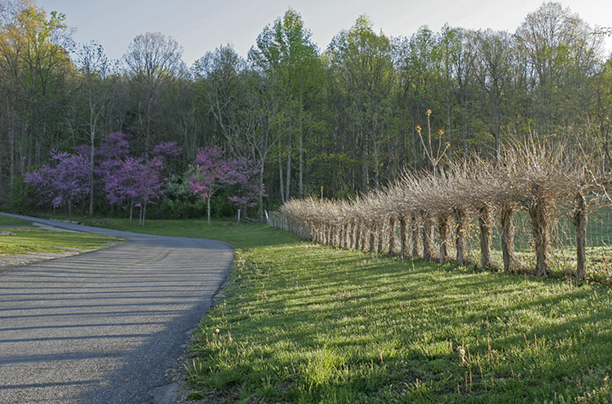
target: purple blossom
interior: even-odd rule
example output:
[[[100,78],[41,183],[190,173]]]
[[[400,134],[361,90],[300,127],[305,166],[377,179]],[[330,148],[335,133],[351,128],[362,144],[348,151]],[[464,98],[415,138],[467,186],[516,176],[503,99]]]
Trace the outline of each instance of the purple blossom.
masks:
[[[146,154],[139,157],[129,156],[129,137],[121,133],[114,133],[106,137],[98,152],[100,160],[96,173],[102,178],[103,186],[108,201],[119,206],[129,202],[131,206],[138,206],[141,210],[141,224],[143,224],[147,205],[155,202],[162,195],[166,180],[164,176],[164,156],[178,156],[182,151],[176,142],[161,143],[154,148],[150,156]]]
[[[128,156],[130,148],[129,143],[130,136],[126,134],[119,132],[112,133],[105,137],[96,154],[106,160],[111,159],[120,159]]]
[[[55,150],[52,150],[50,154],[50,163],[36,171],[26,174],[24,178],[24,182],[36,187],[39,198],[39,205],[46,202],[50,202],[54,208],[64,206],[68,206],[70,214],[72,208],[88,194],[89,188],[89,181],[90,163],[86,155],[79,153],[72,154]]]
[[[223,159],[223,149],[219,147],[208,147],[200,149],[195,159],[196,169],[190,180],[190,188],[193,193],[205,199],[209,199],[220,188],[222,183],[227,178],[230,168]]]
[[[195,160],[195,169],[190,180],[190,189],[196,195],[207,200],[208,222],[209,226],[211,225],[210,218],[211,214],[210,209],[210,199],[216,192],[227,178],[230,168],[223,159],[223,149],[219,147],[207,147],[199,150]]]
[[[227,198],[235,206],[243,208],[256,206],[259,197],[260,189],[257,176],[261,172],[256,161],[245,159],[239,159],[228,162],[229,171],[224,183],[235,186],[234,192],[236,195]],[[265,195],[265,189],[261,189],[263,197]]]
[[[162,142],[154,147],[151,153],[152,155],[167,156],[179,156],[182,152],[182,147],[178,146],[177,142]]]

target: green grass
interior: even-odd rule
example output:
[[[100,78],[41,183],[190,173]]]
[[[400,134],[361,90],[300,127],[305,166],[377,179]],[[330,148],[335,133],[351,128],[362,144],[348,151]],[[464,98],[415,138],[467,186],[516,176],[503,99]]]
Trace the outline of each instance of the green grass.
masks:
[[[0,215],[0,228],[6,235],[0,235],[0,256],[15,254],[21,254],[47,252],[64,252],[68,249],[72,249],[85,250],[102,248],[113,242],[118,242],[121,240],[116,238],[82,233],[64,232],[52,231],[33,228],[30,221]],[[18,229],[13,227],[18,225]]]
[[[123,230],[143,230],[150,233],[223,239],[237,246],[236,258],[223,293],[199,326],[188,366],[188,378],[194,389],[191,397],[206,403],[562,403],[612,403],[609,375],[612,371],[612,291],[604,286],[486,272],[480,274],[467,269],[342,250],[303,242],[279,230],[265,226],[215,222],[211,229],[201,221],[151,221],[142,229],[124,220],[104,223]]]
[[[26,226],[32,226],[32,222],[22,219],[9,216],[1,215],[0,216],[0,227],[13,227],[17,226],[21,227]]]
[[[297,242],[238,251],[225,296],[203,321],[193,348],[193,359],[189,367],[189,378],[205,402],[364,403],[422,403],[611,402],[612,397],[607,378],[612,371],[612,294],[608,288],[575,285],[556,280],[534,279],[501,274],[479,273],[451,266],[440,267],[429,263],[407,261]]]
[[[108,228],[116,230],[159,235],[167,236],[201,238],[218,240],[227,242],[239,248],[248,248],[261,247],[274,244],[285,243],[289,240],[293,241],[298,240],[293,236],[283,231],[271,228],[267,225],[237,223],[236,221],[224,220],[212,220],[210,227],[207,220],[152,220],[146,221],[145,226],[138,226],[138,220],[118,219],[109,218],[99,219],[79,218],[78,222],[88,225]]]

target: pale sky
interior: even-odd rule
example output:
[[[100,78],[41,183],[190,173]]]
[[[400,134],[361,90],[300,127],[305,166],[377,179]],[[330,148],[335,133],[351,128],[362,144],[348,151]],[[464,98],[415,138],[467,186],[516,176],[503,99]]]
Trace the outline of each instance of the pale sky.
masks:
[[[372,20],[376,32],[383,31],[386,35],[410,37],[424,24],[437,33],[446,22],[452,27],[503,30],[513,33],[524,20],[527,14],[535,11],[543,4],[542,0],[300,0],[109,0],[102,1],[83,0],[37,0],[37,4],[48,12],[57,11],[66,14],[66,24],[77,29],[73,37],[77,43],[84,43],[94,40],[104,47],[109,57],[119,59],[127,50],[128,46],[137,35],[157,31],[176,40],[184,49],[183,59],[189,67],[207,52],[221,45],[232,44],[240,55],[245,57],[266,25],[271,24],[291,7],[301,14],[305,25],[312,33],[312,38],[322,51],[327,47],[333,37],[343,29],[349,29],[360,15],[365,14]],[[612,27],[612,0],[562,0],[561,5],[577,14],[592,27]],[[612,38],[607,38],[607,48],[611,50]]]

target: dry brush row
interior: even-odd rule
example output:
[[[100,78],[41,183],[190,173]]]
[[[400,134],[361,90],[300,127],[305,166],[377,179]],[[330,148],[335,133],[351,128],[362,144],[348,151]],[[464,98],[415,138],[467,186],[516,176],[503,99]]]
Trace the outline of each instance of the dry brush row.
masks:
[[[480,252],[480,269],[493,268],[492,251],[492,230],[497,222],[501,231],[501,244],[504,271],[516,272],[519,268],[514,249],[515,213],[521,209],[528,214],[535,255],[535,275],[549,275],[550,269],[551,226],[555,219],[565,214],[570,215],[576,233],[576,278],[586,279],[586,234],[589,212],[611,202],[604,187],[607,182],[605,174],[595,172],[588,164],[590,159],[566,155],[561,147],[551,148],[529,144],[508,147],[500,153],[497,162],[488,162],[476,157],[468,161],[450,163],[446,167],[416,174],[405,172],[393,185],[350,200],[294,199],[284,204],[278,213],[270,214],[269,223],[316,242],[348,249],[356,249],[438,261],[442,264],[454,260],[461,265],[466,264],[469,224],[476,221]]]

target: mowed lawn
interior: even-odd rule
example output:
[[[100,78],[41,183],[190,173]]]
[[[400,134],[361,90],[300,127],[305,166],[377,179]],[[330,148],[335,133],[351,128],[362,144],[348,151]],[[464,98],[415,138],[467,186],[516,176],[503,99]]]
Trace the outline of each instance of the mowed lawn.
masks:
[[[121,240],[116,238],[83,233],[51,231],[39,229],[33,226],[32,222],[26,220],[0,215],[0,256],[15,254],[21,254],[49,252],[65,252],[67,249],[72,250],[86,250],[102,248],[114,243],[121,242]]]
[[[196,333],[187,370],[193,391],[189,397],[202,403],[518,403],[599,403],[612,402],[609,376],[612,372],[612,289],[596,284],[577,284],[568,280],[534,278],[493,273],[383,256],[316,245],[265,225],[241,225],[231,222],[216,221],[209,228],[204,221],[149,221],[144,228],[120,219],[99,223],[122,230],[142,230],[150,233],[222,239],[236,245],[236,259],[224,289]]]

